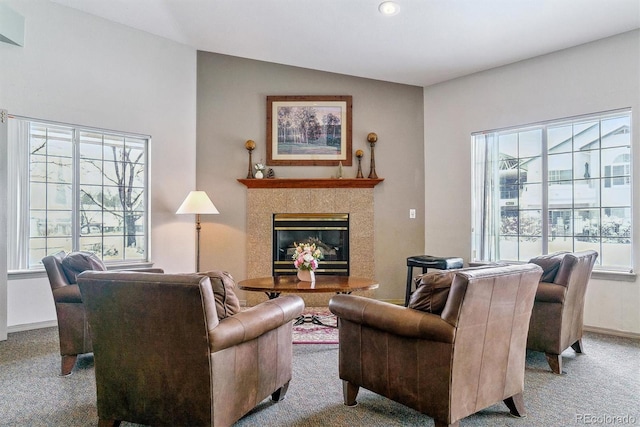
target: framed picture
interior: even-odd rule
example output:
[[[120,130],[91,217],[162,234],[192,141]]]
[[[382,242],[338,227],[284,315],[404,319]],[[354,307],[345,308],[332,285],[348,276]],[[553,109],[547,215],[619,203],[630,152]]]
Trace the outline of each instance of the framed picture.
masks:
[[[352,166],[352,96],[267,96],[267,165],[308,166],[337,166],[341,161],[343,166]]]

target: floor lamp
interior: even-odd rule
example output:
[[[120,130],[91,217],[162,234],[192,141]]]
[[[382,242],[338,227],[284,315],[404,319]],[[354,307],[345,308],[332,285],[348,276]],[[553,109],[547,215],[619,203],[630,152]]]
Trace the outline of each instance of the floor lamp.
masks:
[[[219,214],[219,212],[208,196],[205,191],[191,191],[181,205],[175,214],[196,214],[197,246],[197,259],[196,272],[200,272],[200,232],[201,228],[200,217],[201,214]]]

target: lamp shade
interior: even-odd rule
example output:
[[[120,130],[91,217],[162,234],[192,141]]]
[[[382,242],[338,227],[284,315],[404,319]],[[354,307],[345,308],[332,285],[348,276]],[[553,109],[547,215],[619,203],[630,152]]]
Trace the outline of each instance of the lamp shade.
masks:
[[[208,196],[205,191],[191,191],[181,205],[175,214],[219,214],[219,212]]]

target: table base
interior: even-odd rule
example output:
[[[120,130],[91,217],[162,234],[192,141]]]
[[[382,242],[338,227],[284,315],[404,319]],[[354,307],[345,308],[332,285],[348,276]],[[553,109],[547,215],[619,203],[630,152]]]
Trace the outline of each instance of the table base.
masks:
[[[294,323],[294,326],[303,325],[301,324],[307,323],[311,323],[317,325],[326,327],[337,328],[337,325],[333,325],[327,324],[321,321],[318,315],[313,314],[311,315],[302,315],[297,318]]]

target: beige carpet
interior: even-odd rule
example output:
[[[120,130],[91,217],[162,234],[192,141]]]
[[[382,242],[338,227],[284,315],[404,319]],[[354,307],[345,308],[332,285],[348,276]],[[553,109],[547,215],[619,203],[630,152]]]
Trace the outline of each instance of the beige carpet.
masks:
[[[518,427],[606,425],[611,426],[638,425],[640,421],[638,398],[640,394],[640,340],[587,333],[584,338],[585,354],[577,355],[570,349],[563,354],[564,375],[551,374],[543,352],[527,352],[524,397],[528,415],[525,419],[513,419],[503,403],[496,404],[462,420],[461,427],[492,427],[497,426]],[[8,334],[8,340],[0,342],[0,427],[56,427],[61,426],[92,427],[98,424],[93,354],[81,356],[72,376],[62,378],[58,376],[60,363],[57,327]],[[338,345],[293,345],[293,377],[285,400],[275,403],[267,398],[233,427],[326,427],[423,427],[434,426],[432,418],[364,389],[359,390],[357,407],[343,406],[341,381],[338,375]],[[122,427],[133,427],[138,425],[123,421]]]

